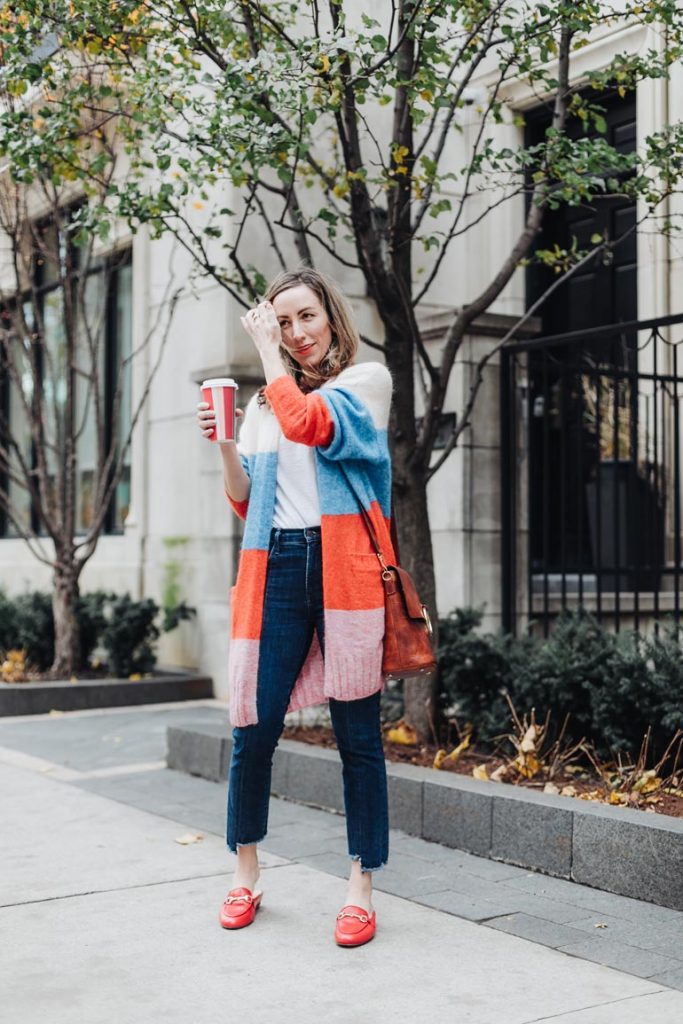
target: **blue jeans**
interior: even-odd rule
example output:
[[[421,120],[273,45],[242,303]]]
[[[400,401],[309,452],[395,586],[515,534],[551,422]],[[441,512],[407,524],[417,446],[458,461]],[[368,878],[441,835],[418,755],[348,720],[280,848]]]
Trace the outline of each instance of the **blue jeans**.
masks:
[[[271,529],[257,684],[257,724],[233,729],[233,745],[228,794],[227,845],[233,853],[239,846],[259,843],[266,836],[273,755],[280,737],[290,696],[309,649],[315,628],[324,657],[324,618],[320,527],[301,529]],[[343,780],[349,857],[360,861],[362,872],[378,871],[388,860],[388,808],[386,772],[380,724],[380,691],[366,698],[349,701],[329,700],[331,718],[343,767]]]

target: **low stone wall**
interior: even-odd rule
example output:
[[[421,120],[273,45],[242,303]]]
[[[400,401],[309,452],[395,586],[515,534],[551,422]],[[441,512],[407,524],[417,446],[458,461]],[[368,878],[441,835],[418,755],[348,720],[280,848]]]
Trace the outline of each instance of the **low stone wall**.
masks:
[[[108,707],[212,698],[213,694],[213,683],[211,677],[179,672],[168,672],[151,678],[134,681],[126,679],[80,679],[76,682],[61,681],[14,683],[0,683],[0,716],[11,716],[46,713],[52,710],[69,711]]]
[[[555,796],[500,783],[488,782],[426,768],[387,762],[391,826],[443,845],[678,910],[683,910],[683,820],[658,814]],[[344,812],[340,757],[336,751],[282,739],[274,755],[272,793],[297,802]],[[173,768],[216,781],[227,780],[232,745],[225,723],[214,726],[167,729],[167,765]]]

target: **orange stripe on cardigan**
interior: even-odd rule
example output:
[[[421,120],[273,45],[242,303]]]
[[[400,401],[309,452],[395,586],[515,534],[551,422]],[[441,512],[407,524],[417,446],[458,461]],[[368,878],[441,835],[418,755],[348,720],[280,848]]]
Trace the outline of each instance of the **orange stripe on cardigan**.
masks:
[[[293,377],[284,375],[271,382],[265,389],[265,394],[280,424],[284,435],[288,440],[310,446],[326,446],[331,442],[334,434],[334,424],[324,399],[316,392],[304,396]]]
[[[336,609],[354,611],[382,608],[384,604],[384,590],[381,578],[381,567],[362,516],[358,514],[321,515],[322,544],[324,552],[333,554],[324,558],[323,582],[324,588],[323,600],[325,609]],[[390,519],[384,516],[377,501],[373,501],[369,512],[385,561],[390,564],[395,560],[390,534]],[[336,571],[337,565],[341,571]]]
[[[268,551],[264,549],[243,549],[241,553],[236,583],[231,592],[231,637],[243,639],[259,639],[262,631],[263,600],[267,571]]]

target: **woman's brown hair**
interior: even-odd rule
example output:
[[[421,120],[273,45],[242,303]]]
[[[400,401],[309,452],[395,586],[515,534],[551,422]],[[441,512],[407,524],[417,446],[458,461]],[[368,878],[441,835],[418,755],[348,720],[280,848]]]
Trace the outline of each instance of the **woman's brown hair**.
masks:
[[[332,340],[328,352],[317,367],[300,366],[284,347],[280,345],[280,354],[286,370],[295,380],[302,391],[309,392],[319,387],[354,362],[361,341],[347,301],[333,281],[321,272],[309,267],[302,267],[296,270],[281,273],[270,283],[264,299],[271,302],[277,295],[290,288],[303,284],[310,288],[316,295],[326,313],[332,332]],[[257,402],[260,406],[265,403],[265,386],[259,389]]]

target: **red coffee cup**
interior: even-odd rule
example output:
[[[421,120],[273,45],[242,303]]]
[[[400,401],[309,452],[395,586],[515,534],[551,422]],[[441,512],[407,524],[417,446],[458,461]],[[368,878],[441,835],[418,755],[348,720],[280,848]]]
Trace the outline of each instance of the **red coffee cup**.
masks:
[[[207,402],[216,415],[216,424],[209,439],[221,443],[235,440],[236,433],[235,426],[236,392],[239,386],[232,378],[214,378],[203,381],[201,386],[202,400]]]

